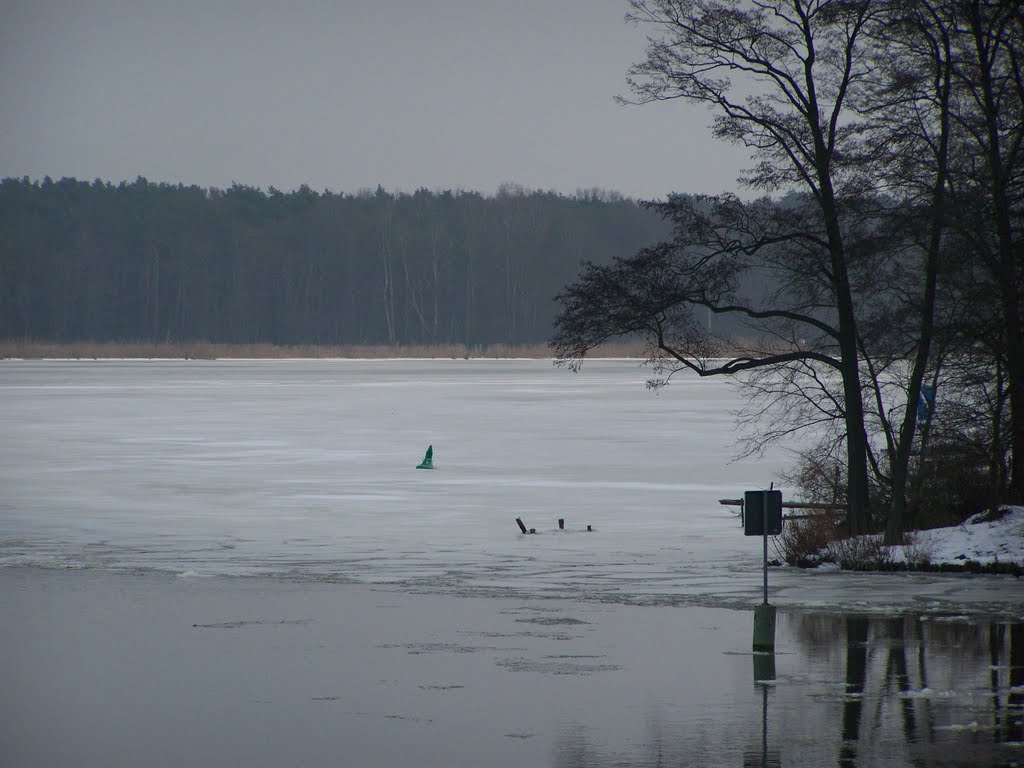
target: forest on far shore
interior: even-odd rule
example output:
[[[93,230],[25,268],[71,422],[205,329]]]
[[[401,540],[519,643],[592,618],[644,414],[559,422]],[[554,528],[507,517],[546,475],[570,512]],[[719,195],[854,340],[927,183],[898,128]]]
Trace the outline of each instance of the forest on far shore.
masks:
[[[587,261],[605,264],[665,237],[669,230],[658,214],[615,193],[593,190],[569,196],[505,186],[492,196],[464,191],[318,193],[306,187],[290,192],[236,185],[224,190],[136,180],[121,182],[10,178],[0,181],[0,340],[49,344],[192,344],[346,347],[440,347],[465,350],[545,344],[551,335],[557,295]]]

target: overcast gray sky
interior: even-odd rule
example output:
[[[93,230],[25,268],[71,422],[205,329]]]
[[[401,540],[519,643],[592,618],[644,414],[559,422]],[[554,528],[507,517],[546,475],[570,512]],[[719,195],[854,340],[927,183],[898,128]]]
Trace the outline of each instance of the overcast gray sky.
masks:
[[[626,69],[644,56],[645,32],[624,21],[626,0],[109,0],[3,0],[0,56],[0,176],[101,178],[113,182],[137,178],[224,188],[233,182],[288,191],[302,185],[349,193],[382,185],[390,191],[457,188],[493,193],[502,182],[570,194],[581,188],[599,187],[641,198],[662,197],[670,191],[713,192],[735,189],[734,179],[747,162],[739,150],[709,137],[710,112],[681,102],[634,106],[618,106],[613,97],[626,94]]]

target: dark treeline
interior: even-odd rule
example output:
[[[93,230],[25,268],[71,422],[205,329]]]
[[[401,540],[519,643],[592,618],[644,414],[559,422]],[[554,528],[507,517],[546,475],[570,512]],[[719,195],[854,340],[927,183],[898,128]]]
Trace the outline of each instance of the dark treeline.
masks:
[[[353,194],[317,193],[306,187],[287,193],[236,185],[224,190],[150,182],[142,178],[130,183],[85,182],[72,179],[33,181],[25,178],[0,181],[0,338],[46,341],[207,341],[225,343],[318,344],[330,345],[517,344],[545,342],[551,335],[556,293],[577,271],[582,260],[604,263],[666,235],[666,225],[657,214],[613,193],[593,191],[570,196],[504,187],[493,197],[462,191],[391,194],[383,190]]]

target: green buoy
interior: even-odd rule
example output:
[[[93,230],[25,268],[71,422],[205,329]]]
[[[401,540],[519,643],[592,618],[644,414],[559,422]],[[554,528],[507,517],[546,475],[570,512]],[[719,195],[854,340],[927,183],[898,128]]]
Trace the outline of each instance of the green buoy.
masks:
[[[433,455],[432,445],[430,445],[426,451],[425,455],[422,462],[415,468],[419,469],[434,469],[432,462],[432,453]]]

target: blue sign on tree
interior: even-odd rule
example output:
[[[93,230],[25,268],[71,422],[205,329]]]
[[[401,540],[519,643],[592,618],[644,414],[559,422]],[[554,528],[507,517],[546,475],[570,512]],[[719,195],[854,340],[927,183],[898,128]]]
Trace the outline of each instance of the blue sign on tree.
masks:
[[[935,401],[935,388],[930,385],[923,385],[921,391],[917,407],[917,416],[918,422],[922,423],[928,421],[934,409]]]

